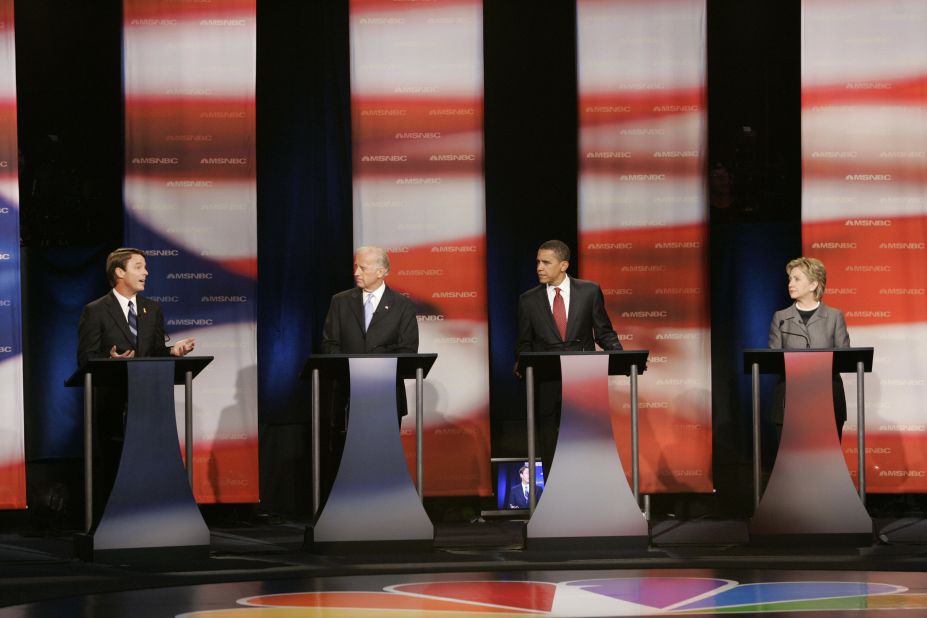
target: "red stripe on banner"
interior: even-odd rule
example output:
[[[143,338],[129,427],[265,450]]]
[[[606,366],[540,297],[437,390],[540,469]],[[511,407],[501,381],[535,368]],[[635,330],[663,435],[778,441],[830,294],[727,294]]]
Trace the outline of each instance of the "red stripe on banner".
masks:
[[[849,218],[837,221],[806,222],[803,227],[805,247],[812,247],[811,252],[826,264],[828,275],[826,293],[829,298],[839,298],[839,306],[845,313],[848,325],[869,325],[919,323],[927,322],[927,290],[923,284],[927,279],[927,215],[918,217]]]
[[[362,13],[381,12],[404,14],[404,12],[426,14],[431,10],[438,10],[459,7],[482,6],[482,0],[415,0],[411,1],[405,0],[401,1],[393,0],[351,0],[351,10],[352,16],[363,17]]]
[[[704,112],[704,88],[680,88],[660,91],[617,92],[584,94],[580,108],[580,122],[583,127],[592,127],[602,124],[609,124],[646,119],[656,119],[697,112]]]
[[[26,498],[25,467],[24,461],[0,466],[0,509],[27,509]],[[23,410],[19,410],[20,418]]]
[[[194,474],[193,487],[199,503],[234,503],[253,502],[259,491],[257,485],[259,477],[258,462],[254,455],[257,451],[258,444],[256,439],[243,439],[211,442],[198,441],[194,448]]]
[[[927,87],[927,74],[910,77],[900,78],[889,75],[878,74],[871,78],[851,79],[833,84],[818,85],[814,84],[803,84],[802,93],[802,105],[805,110],[820,106],[832,106],[844,104],[853,105],[874,105],[889,104],[893,105],[910,104],[918,105],[922,104]]]
[[[255,0],[223,0],[219,2],[172,2],[166,3],[162,0],[132,0],[123,4],[124,23],[126,27],[137,27],[166,26],[177,25],[171,20],[189,20],[203,18],[227,19],[231,16],[243,14],[253,17]]]

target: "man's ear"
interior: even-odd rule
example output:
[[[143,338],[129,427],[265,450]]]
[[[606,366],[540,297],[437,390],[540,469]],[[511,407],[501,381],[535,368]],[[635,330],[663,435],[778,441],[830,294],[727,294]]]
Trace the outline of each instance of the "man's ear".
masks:
[[[125,270],[117,266],[114,270],[114,274],[116,278],[116,279],[120,279],[124,278],[126,274]]]
[[[561,272],[566,272],[569,266],[569,261],[561,261]]]

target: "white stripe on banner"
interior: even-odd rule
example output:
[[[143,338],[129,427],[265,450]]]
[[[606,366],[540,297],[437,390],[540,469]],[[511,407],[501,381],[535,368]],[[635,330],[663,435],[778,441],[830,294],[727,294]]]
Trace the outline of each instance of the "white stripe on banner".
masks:
[[[19,232],[19,209],[15,45],[13,25],[13,0],[0,0],[0,509],[21,509],[26,507],[25,463],[24,458],[24,429],[22,339]]]
[[[827,268],[826,302],[845,311],[852,345],[875,348],[873,373],[866,377],[866,490],[886,493],[927,491],[927,422],[924,415],[927,398],[927,36],[927,0],[888,0],[867,3],[848,0],[803,0],[802,9],[803,252],[822,260]],[[848,398],[848,420],[843,435],[844,452],[852,474],[857,475],[856,376],[844,377]]]
[[[640,381],[640,468],[642,493],[712,491],[712,444],[707,224],[707,209],[704,184],[704,155],[706,140],[705,79],[705,0],[579,0],[577,4],[580,141],[579,238],[580,276],[599,282],[605,294],[607,308],[625,349],[650,349],[648,369]],[[630,474],[630,411],[628,379],[615,377],[611,390],[611,406],[618,445],[626,470]]]
[[[147,251],[149,276],[145,292],[164,307],[167,331],[173,341],[196,336],[198,354],[216,357],[194,383],[194,491],[198,502],[254,502],[258,500],[256,322],[257,263],[255,152],[255,0],[225,0],[213,3],[179,3],[173,0],[124,0],[124,45],[126,116],[126,166],[125,187],[127,244]],[[183,396],[178,397],[178,431],[183,436]]]
[[[485,216],[482,165],[482,3],[478,0],[436,0],[424,3],[398,3],[387,0],[351,0],[352,100],[354,155],[354,237],[356,244],[381,245],[390,252],[392,271],[386,283],[412,298],[417,306],[420,331],[420,352],[436,352],[440,355],[425,384],[425,411],[424,488],[427,495],[491,495],[489,477],[488,360],[485,265]],[[402,430],[407,457],[414,457],[414,419],[408,418]],[[410,388],[410,408],[415,394]],[[469,267],[458,267],[463,259]]]

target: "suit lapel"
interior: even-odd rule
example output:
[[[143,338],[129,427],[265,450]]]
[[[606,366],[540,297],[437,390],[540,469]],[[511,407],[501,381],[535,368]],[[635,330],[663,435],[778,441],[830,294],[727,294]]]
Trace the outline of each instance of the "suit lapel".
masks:
[[[537,309],[544,318],[542,318],[548,326],[553,336],[556,340],[561,341],[560,336],[553,316],[546,285],[542,284],[538,289],[539,293],[536,296]],[[569,331],[569,323],[568,328]]]
[[[144,356],[149,354],[148,350],[142,350],[143,342],[148,342],[150,338],[148,334],[152,326],[151,317],[148,311],[148,304],[144,299],[137,295],[136,300],[138,306],[137,313],[138,340],[137,345],[137,354]]]
[[[119,302],[112,293],[107,295],[107,310],[114,322],[123,334],[127,342],[131,342],[134,339],[128,327],[128,323],[126,317],[123,312]]]
[[[395,294],[387,285],[382,296],[372,317],[368,331],[373,328],[375,324],[378,324],[386,318],[394,303],[394,296]]]
[[[789,309],[788,321],[787,325],[790,331],[802,333],[807,339],[807,344],[810,348],[810,335],[808,327],[814,320],[818,313],[817,311],[807,325],[805,324],[795,304],[793,304]]]
[[[584,304],[588,301],[583,285],[577,285],[577,279],[571,279],[570,301],[570,305],[567,316],[567,329],[566,327],[567,340],[578,339],[576,332],[579,327],[578,324],[582,316],[587,314]]]
[[[357,321],[361,333],[365,333],[364,326],[363,295],[363,291],[359,288],[355,288],[351,296],[351,301],[349,304],[351,311]]]

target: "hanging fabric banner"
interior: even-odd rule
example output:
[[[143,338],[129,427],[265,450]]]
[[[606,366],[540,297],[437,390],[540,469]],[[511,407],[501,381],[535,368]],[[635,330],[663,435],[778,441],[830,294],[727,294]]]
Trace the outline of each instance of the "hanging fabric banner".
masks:
[[[577,4],[580,142],[579,233],[580,276],[600,283],[611,319],[626,349],[650,349],[647,372],[640,382],[640,468],[642,493],[712,491],[712,443],[707,224],[704,153],[706,148],[705,61],[706,12],[704,0],[579,0]],[[611,389],[613,423],[626,472],[630,474],[630,407],[627,379],[615,379]]]
[[[866,377],[866,490],[886,493],[927,491],[927,426],[924,409],[927,398],[927,36],[927,3],[923,0],[888,0],[871,3],[842,0],[804,0],[802,4],[802,37],[803,253],[823,260],[828,274],[824,301],[844,311],[852,345],[875,348],[873,373]],[[857,472],[856,376],[844,376],[848,402],[848,420],[843,433],[844,454],[855,479]]]
[[[19,198],[15,52],[13,0],[0,0],[0,509],[21,509],[26,507],[26,496],[24,446],[22,326],[20,272]]]
[[[126,244],[145,250],[148,256],[147,294],[162,304],[171,341],[195,336],[197,354],[216,357],[194,382],[194,491],[198,502],[254,502],[258,500],[256,303],[257,269],[255,150],[255,0],[221,0],[205,3],[170,0],[124,0],[124,43],[126,158],[125,168]],[[179,404],[178,432],[183,439],[183,404]]]
[[[386,284],[409,296],[416,303],[420,333],[420,352],[437,352],[439,357],[425,384],[424,490],[427,495],[491,495],[489,475],[488,366],[484,185],[482,169],[483,144],[482,3],[478,0],[435,0],[425,3],[384,0],[350,0],[350,16],[355,245],[380,245],[389,251],[393,267]],[[409,416],[401,428],[408,457],[414,457],[414,420]]]

